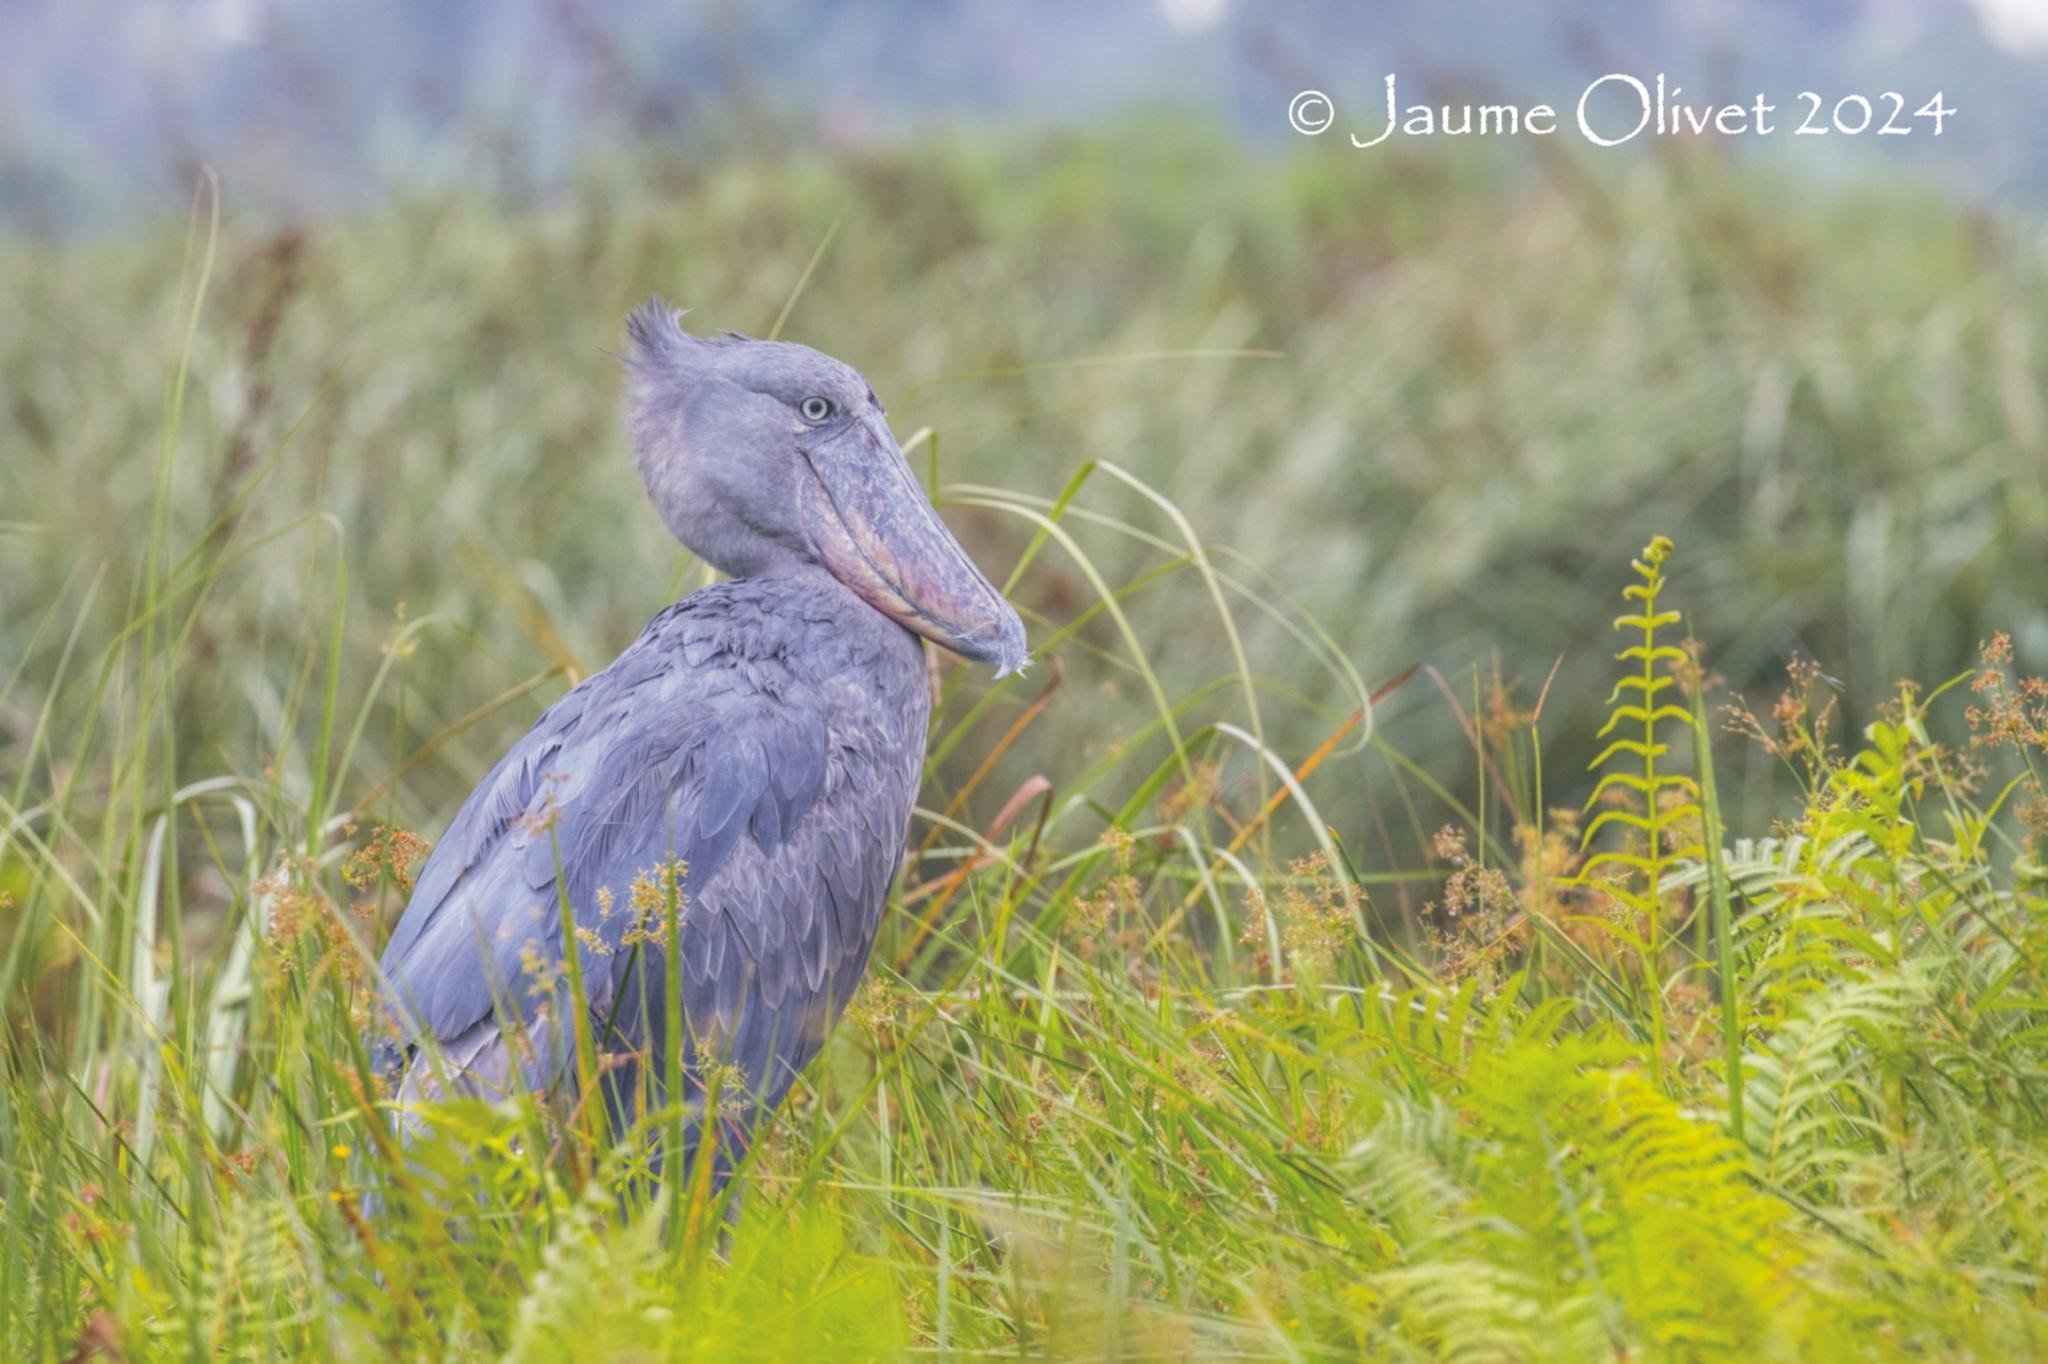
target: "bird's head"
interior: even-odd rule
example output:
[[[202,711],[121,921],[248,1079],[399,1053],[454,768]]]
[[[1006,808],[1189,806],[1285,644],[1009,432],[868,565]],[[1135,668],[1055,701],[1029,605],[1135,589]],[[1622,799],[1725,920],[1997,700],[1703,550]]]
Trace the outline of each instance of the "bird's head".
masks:
[[[854,368],[805,346],[737,336],[699,337],[684,331],[677,313],[656,297],[630,315],[626,422],[639,471],[665,523],[683,544],[723,573],[755,577],[818,564],[876,609],[913,631],[975,661],[995,664],[999,676],[1021,670],[1029,657],[1021,620],[945,527],[912,473],[867,382]]]

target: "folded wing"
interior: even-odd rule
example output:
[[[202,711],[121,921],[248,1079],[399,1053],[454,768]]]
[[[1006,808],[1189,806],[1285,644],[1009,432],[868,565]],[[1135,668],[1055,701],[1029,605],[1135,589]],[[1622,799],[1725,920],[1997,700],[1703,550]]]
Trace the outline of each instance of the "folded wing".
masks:
[[[689,647],[687,622],[661,618],[615,663],[555,704],[470,795],[429,860],[381,961],[390,1003],[376,1042],[377,1061],[407,1097],[434,1092],[439,1075],[481,1093],[564,1084],[570,1073],[569,997],[562,977],[564,892],[574,920],[596,1035],[619,1058],[659,1056],[670,956],[660,935],[665,868],[683,864],[679,978],[686,1023],[684,1074],[696,1078],[711,1055],[739,1069],[757,1101],[777,1102],[858,984],[903,843],[902,803],[876,794],[889,766],[859,733],[832,733],[828,708],[794,674]],[[633,1058],[611,1070],[615,1109],[626,1099],[643,1070]]]

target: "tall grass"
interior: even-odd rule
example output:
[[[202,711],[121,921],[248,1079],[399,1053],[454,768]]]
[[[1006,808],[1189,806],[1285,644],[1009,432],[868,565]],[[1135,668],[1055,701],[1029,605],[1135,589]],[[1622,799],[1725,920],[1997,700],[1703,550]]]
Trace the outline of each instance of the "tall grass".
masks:
[[[1199,128],[1138,126],[1096,138],[995,144],[937,139],[836,161],[797,152],[699,169],[647,156],[593,171],[579,194],[518,211],[465,198],[429,197],[358,219],[265,230],[229,212],[180,430],[172,524],[240,532],[241,559],[216,579],[193,640],[232,666],[192,670],[175,721],[204,774],[273,750],[310,616],[300,583],[333,547],[292,523],[331,516],[352,574],[341,684],[360,692],[403,615],[434,687],[392,689],[363,732],[357,756],[376,778],[487,699],[602,665],[692,574],[643,503],[615,437],[617,318],[657,283],[711,329],[770,330],[834,221],[840,223],[784,330],[863,366],[905,437],[929,427],[943,478],[1051,500],[1086,460],[1109,460],[1166,493],[1214,540],[1213,569],[1296,606],[1372,686],[1423,660],[1449,674],[1496,658],[1527,701],[1561,654],[1548,733],[1578,745],[1603,722],[1604,556],[1683,528],[1700,629],[1734,690],[1768,689],[1792,654],[1824,659],[1860,725],[1904,676],[1938,677],[1998,628],[2035,656],[2048,646],[2039,535],[2048,518],[2043,403],[2048,275],[2038,227],[1965,213],[1903,185],[1814,196],[1692,156],[1593,177],[1564,162],[1517,184],[1446,158],[1248,160]],[[124,626],[151,512],[162,391],[190,297],[177,292],[182,230],[69,246],[0,241],[2,371],[0,645],[42,696],[51,656],[27,648],[40,627],[61,635],[97,571],[86,639]],[[1104,615],[1065,661],[1077,686],[1022,738],[999,773],[1006,786],[1116,737],[1126,714],[1070,698],[1131,683]],[[455,736],[386,792],[396,821],[428,828],[546,697],[529,691]],[[1251,611],[1240,624],[1251,665],[1310,704],[1274,717],[1269,740],[1302,754],[1355,704],[1327,669],[1301,669],[1288,625]],[[1231,642],[1175,592],[1138,592],[1126,609],[1162,678],[1187,690],[1216,678]],[[1463,733],[1421,687],[1392,699],[1411,755],[1470,799]],[[1094,588],[1056,555],[1020,584],[1038,626],[1065,622]],[[1744,761],[1721,774],[1731,807],[1766,820],[1791,793],[1770,762]],[[993,554],[1015,558],[1029,523],[960,504],[961,527]],[[1095,546],[1110,583],[1147,572],[1155,547],[1128,536]],[[1090,514],[1137,520],[1143,495],[1106,484]],[[1368,758],[1348,767],[1360,792],[1383,786]]]
[[[2042,1350],[2041,695],[1978,614],[2041,628],[2022,558],[2028,487],[1986,512],[1967,493],[2039,456],[2020,298],[2041,285],[2033,248],[1944,218],[1908,242],[1841,205],[1789,223],[1708,166],[1655,166],[1634,182],[1478,188],[1440,172],[1281,169],[1229,204],[1082,147],[1041,152],[1029,185],[962,147],[939,165],[763,163],[505,225],[478,205],[430,203],[308,237],[218,238],[203,211],[175,289],[157,247],[10,248],[31,318],[6,339],[18,460],[8,462],[0,837],[7,1102],[0,1128],[0,1351],[10,1358],[125,1357],[1507,1357],[2026,1357]],[[1042,666],[1000,685],[942,666],[926,788],[868,988],[757,1146],[730,1222],[693,1170],[650,1187],[642,1153],[547,1102],[449,1103],[401,1161],[362,1069],[371,959],[443,814],[536,707],[699,577],[643,512],[612,433],[600,346],[622,302],[656,278],[766,328],[810,274],[787,329],[864,360],[944,506],[1030,614]],[[1903,657],[1968,685],[1898,693],[1869,727],[1850,726],[1820,669],[1802,664],[1775,710],[1724,712],[1783,622],[1850,679]],[[1546,271],[1497,260],[1470,210],[1507,204]],[[1627,737],[1603,796],[1583,774],[1602,724]],[[1622,597],[1642,519],[1675,532]],[[780,275],[720,243],[741,229],[780,248]],[[1849,589],[1770,593],[1840,557]],[[1373,174],[1398,174],[1397,207],[1361,222]],[[1079,279],[1046,291],[1027,266],[1058,257]],[[1076,209],[1107,202],[1124,243]],[[1568,240],[1606,222],[1603,252]]]

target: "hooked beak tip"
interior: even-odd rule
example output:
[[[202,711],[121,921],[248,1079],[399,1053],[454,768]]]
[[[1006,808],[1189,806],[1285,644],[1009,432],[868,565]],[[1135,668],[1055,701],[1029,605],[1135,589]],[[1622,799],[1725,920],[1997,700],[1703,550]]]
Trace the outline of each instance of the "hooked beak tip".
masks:
[[[995,679],[1024,674],[1032,659],[1021,620],[1005,603],[1000,619],[993,630],[985,634],[956,636],[952,644],[954,651],[973,661],[996,665]]]

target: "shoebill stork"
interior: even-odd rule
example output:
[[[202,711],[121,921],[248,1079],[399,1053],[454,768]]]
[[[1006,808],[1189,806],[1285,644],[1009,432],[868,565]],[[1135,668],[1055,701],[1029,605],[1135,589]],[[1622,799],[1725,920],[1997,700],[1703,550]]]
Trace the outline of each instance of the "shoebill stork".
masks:
[[[591,1023],[614,1123],[629,1122],[639,1098],[661,1104],[669,972],[680,981],[685,1102],[699,1099],[712,1061],[746,1090],[722,1089],[721,1171],[757,1116],[780,1102],[860,982],[902,852],[924,756],[929,703],[923,639],[1007,675],[1028,661],[1023,624],[942,523],[914,477],[865,378],[848,365],[799,344],[690,334],[658,297],[630,315],[625,427],[647,492],[673,535],[726,578],[664,609],[621,656],[556,702],[469,795],[428,860],[381,959],[385,999],[372,1054],[402,1106],[448,1092],[493,1096],[578,1083],[560,906],[571,906]],[[665,874],[679,882],[680,924],[674,951],[646,902]]]

